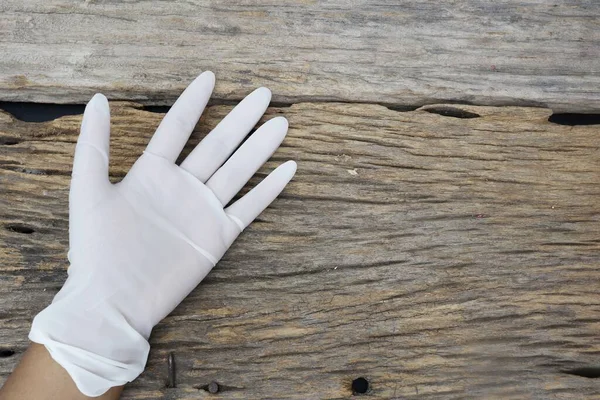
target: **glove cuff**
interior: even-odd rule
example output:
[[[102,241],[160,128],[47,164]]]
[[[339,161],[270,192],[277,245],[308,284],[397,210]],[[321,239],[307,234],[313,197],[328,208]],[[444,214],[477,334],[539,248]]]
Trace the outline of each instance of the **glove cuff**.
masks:
[[[114,308],[103,306],[85,307],[90,303],[78,298],[76,293],[64,293],[64,287],[51,304],[34,318],[29,336],[31,341],[44,345],[53,359],[67,371],[77,387],[84,395],[92,397],[100,396],[112,387],[120,386],[135,379],[144,370],[150,347],[145,337],[136,331],[122,314]]]

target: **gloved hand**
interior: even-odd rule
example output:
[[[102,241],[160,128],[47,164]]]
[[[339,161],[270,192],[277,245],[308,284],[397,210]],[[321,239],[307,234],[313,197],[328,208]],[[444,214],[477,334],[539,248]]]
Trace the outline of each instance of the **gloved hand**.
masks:
[[[75,153],[70,194],[70,241],[68,279],[51,304],[35,317],[29,337],[32,341],[45,345],[51,355],[70,375],[81,392],[89,396],[99,396],[111,388],[133,380],[143,371],[149,350],[148,338],[153,327],[179,304],[216,264],[239,234],[275,199],[294,175],[297,165],[291,160],[280,166],[247,194],[228,207],[224,207],[280,145],[287,132],[287,120],[281,117],[272,119],[260,127],[237,151],[233,152],[262,116],[270,101],[270,90],[263,88],[257,89],[243,100],[191,153],[179,167],[175,162],[202,113],[214,87],[214,74],[205,71],[186,89],[164,118],[143,154],[121,182],[112,185],[108,180],[110,115],[107,99],[99,93],[87,104]]]

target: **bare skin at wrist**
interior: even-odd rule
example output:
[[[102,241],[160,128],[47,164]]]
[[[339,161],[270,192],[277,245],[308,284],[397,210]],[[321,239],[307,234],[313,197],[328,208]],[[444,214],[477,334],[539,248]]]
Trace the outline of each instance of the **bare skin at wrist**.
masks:
[[[84,395],[79,391],[69,375],[59,364],[54,361],[44,346],[36,343],[32,343],[13,372],[0,390],[0,400],[49,400],[53,399],[74,400],[84,400],[88,399],[103,400],[115,400],[120,397],[123,387],[115,387],[99,397],[89,397]]]

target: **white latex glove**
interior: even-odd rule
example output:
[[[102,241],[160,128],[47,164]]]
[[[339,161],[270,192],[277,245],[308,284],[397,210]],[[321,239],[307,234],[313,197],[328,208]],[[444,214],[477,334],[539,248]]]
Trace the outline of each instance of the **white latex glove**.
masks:
[[[186,89],[164,118],[144,152],[121,183],[112,184],[108,180],[110,115],[107,99],[98,93],[87,105],[75,154],[70,194],[70,241],[68,279],[51,304],[35,317],[29,337],[32,341],[45,345],[51,355],[70,375],[81,392],[89,396],[99,396],[111,388],[133,380],[143,371],[149,351],[148,338],[153,327],[174,309],[209,272],[244,228],[254,220],[278,195],[294,175],[297,165],[292,161],[284,163],[248,193],[229,207],[224,207],[280,145],[287,132],[287,120],[279,116],[265,123],[232,155],[234,151],[262,116],[270,101],[270,90],[259,88],[249,95],[220,122],[178,167],[175,162],[201,115],[214,87],[214,73],[204,72]]]

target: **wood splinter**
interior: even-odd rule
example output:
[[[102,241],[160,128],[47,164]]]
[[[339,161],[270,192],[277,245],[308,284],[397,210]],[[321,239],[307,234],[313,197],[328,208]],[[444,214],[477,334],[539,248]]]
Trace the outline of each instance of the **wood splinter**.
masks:
[[[171,352],[168,357],[168,380],[167,387],[170,388],[175,388],[176,386],[176,372],[174,354],[175,353]]]

